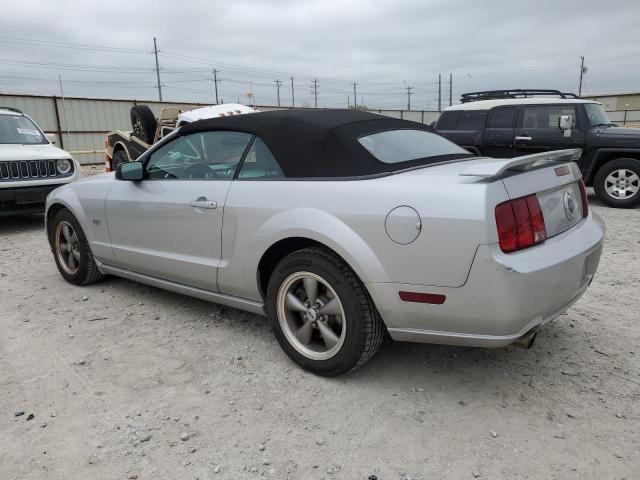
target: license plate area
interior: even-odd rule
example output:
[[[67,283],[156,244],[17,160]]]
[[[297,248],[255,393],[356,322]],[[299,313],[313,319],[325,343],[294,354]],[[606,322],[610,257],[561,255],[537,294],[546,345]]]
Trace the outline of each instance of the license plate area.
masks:
[[[17,205],[21,205],[39,203],[44,203],[45,199],[45,192],[41,189],[22,189],[15,192],[15,202]]]

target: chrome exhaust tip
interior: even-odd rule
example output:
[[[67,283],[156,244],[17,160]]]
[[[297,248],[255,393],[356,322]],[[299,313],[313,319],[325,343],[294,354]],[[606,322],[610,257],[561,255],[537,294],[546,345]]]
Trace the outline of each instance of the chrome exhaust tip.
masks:
[[[529,349],[531,348],[534,342],[537,335],[537,330],[531,330],[513,342],[512,345],[520,348]]]

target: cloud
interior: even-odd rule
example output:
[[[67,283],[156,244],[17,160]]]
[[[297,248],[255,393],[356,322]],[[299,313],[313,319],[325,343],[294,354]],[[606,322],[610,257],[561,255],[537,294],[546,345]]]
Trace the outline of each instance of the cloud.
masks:
[[[219,92],[225,101],[247,101],[246,93],[252,91],[258,103],[273,104],[276,100],[275,79],[282,80],[281,95],[283,104],[291,104],[290,77],[294,77],[296,104],[313,105],[311,79],[319,78],[319,106],[345,106],[356,81],[359,99],[370,106],[402,108],[406,103],[405,86],[413,86],[413,108],[436,108],[438,73],[453,74],[454,102],[462,91],[501,88],[556,88],[573,92],[577,88],[579,56],[584,55],[589,68],[583,89],[587,92],[640,90],[640,58],[637,54],[639,35],[635,22],[640,16],[640,2],[538,1],[528,5],[504,0],[468,1],[385,0],[377,1],[335,1],[235,0],[231,2],[195,1],[165,4],[148,0],[99,2],[40,0],[16,4],[0,14],[0,90],[48,94],[58,93],[58,74],[62,75],[66,95],[156,99],[152,38],[158,38],[164,99],[210,102],[214,100],[212,68],[219,70]],[[91,50],[81,45],[107,45],[113,49]],[[28,39],[32,42],[10,42],[10,38]],[[442,97],[449,101],[446,81]]]

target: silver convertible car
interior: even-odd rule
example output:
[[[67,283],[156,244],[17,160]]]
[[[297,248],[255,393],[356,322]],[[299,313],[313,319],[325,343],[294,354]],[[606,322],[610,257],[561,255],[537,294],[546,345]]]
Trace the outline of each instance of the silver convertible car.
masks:
[[[319,110],[268,112],[198,121],[180,128],[143,154],[138,161],[122,164],[115,172],[81,180],[53,191],[47,199],[47,231],[57,267],[66,280],[79,286],[95,282],[107,273],[270,317],[277,341],[294,362],[319,375],[339,375],[362,365],[375,354],[387,332],[394,340],[488,347],[530,343],[541,325],[562,313],[583,294],[593,278],[599,262],[605,229],[603,222],[590,210],[580,172],[573,160],[581,153],[573,149],[510,159],[477,158],[420,124],[357,111]]]

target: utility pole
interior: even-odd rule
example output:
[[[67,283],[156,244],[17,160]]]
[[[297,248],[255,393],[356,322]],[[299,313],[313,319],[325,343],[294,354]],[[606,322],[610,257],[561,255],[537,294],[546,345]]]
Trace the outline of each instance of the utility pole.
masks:
[[[411,111],[411,103],[410,98],[413,93],[410,91],[414,88],[412,87],[408,86],[406,87],[407,93],[407,110]]]
[[[214,68],[213,71],[214,78],[215,98],[216,104],[219,104],[218,97],[218,82],[217,75],[218,71]]]
[[[292,76],[290,77],[291,85],[292,103],[292,107],[295,107],[295,103],[294,84],[294,77]]]
[[[441,112],[442,110],[441,106],[442,86],[442,75],[440,74],[438,74],[438,111]]]
[[[584,56],[579,57],[581,58],[580,75],[579,80],[578,97],[581,97],[582,86],[583,82],[583,74],[586,73],[586,68],[584,65]]]
[[[450,73],[449,76],[449,106],[452,106],[452,73]]]
[[[357,109],[357,93],[356,88],[357,84],[355,81],[353,84],[354,95],[354,99],[353,108],[356,109]]]
[[[318,79],[316,78],[315,77],[313,81],[314,99],[314,107],[317,108],[317,93]]]
[[[62,80],[61,74],[58,75],[59,79],[59,83],[62,101],[63,116],[64,122],[67,132],[68,135],[70,135],[69,130],[66,114],[65,98],[63,89]],[[62,138],[62,132],[60,132],[60,138],[61,144],[63,143]]]
[[[273,82],[276,83],[277,95],[277,103],[279,107],[281,106],[280,95],[280,87],[282,83],[283,82],[278,79],[277,79]]]
[[[159,101],[162,102],[162,94],[159,69],[158,55],[158,51],[157,46],[156,37],[153,38],[154,44],[154,50],[156,69],[157,81],[157,85],[159,97]]]

